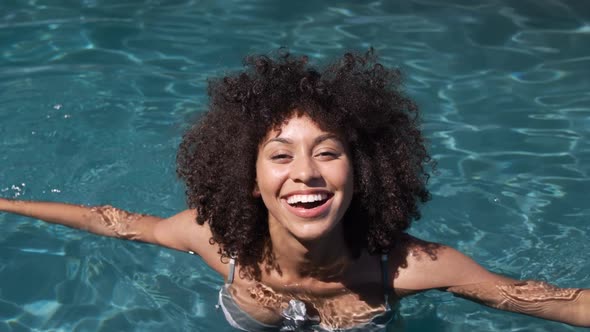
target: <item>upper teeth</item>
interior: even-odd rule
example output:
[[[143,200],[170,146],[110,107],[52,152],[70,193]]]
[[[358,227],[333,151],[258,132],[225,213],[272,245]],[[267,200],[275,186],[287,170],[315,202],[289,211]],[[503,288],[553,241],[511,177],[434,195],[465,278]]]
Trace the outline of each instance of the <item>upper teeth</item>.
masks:
[[[302,195],[293,195],[287,198],[287,204],[306,203],[320,201],[327,199],[328,195],[324,193],[320,193],[322,194]]]

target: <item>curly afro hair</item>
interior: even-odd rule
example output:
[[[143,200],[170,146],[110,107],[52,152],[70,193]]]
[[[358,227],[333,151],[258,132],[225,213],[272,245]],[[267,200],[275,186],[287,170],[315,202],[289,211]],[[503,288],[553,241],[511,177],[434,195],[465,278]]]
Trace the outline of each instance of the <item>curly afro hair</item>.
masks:
[[[220,258],[235,257],[246,275],[260,280],[262,265],[267,269],[275,268],[271,250],[266,208],[260,199],[253,196],[256,175],[255,167],[259,145],[270,130],[278,128],[294,115],[307,115],[325,131],[336,133],[349,146],[354,174],[354,192],[351,204],[343,219],[344,236],[353,255],[359,255],[362,250],[375,254],[390,250],[400,239],[413,220],[420,218],[419,205],[431,197],[425,186],[429,176],[426,168],[430,160],[420,128],[418,107],[401,91],[401,72],[396,69],[389,69],[377,62],[373,50],[364,54],[345,53],[342,58],[321,70],[309,66],[307,57],[294,57],[285,52],[279,52],[274,58],[263,55],[246,57],[244,71],[210,81],[208,91],[210,99],[209,111],[184,135],[177,157],[177,174],[185,182],[188,206],[197,210],[199,224],[208,223],[213,234],[211,242],[220,244]]]

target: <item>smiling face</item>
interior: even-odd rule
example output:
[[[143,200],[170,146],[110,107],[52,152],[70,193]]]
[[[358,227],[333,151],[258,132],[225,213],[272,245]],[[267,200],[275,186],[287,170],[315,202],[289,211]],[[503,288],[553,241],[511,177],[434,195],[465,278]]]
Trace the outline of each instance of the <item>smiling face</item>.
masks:
[[[294,116],[278,130],[271,130],[263,140],[259,148],[256,165],[257,183],[255,191],[260,194],[268,211],[269,227],[273,229],[283,230],[301,241],[311,241],[323,238],[339,228],[342,219],[351,202],[353,190],[353,177],[351,160],[346,146],[335,134],[323,131],[308,116]]]

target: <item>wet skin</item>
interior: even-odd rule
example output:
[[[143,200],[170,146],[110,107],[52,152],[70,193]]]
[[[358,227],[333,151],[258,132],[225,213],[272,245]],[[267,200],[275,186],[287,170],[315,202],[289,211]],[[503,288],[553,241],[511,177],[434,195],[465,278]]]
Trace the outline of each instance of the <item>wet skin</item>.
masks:
[[[133,224],[144,215],[132,213],[107,205],[106,206],[94,207],[90,210],[92,213],[98,215],[99,222],[106,228],[116,234],[116,237],[129,240],[138,240],[139,233],[134,229]]]

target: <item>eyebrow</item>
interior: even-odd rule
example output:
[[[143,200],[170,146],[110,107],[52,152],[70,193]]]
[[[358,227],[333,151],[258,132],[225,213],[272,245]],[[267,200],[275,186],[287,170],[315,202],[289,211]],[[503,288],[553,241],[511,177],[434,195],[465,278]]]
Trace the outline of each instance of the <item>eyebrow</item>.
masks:
[[[314,139],[313,146],[317,145],[327,140],[332,139],[342,143],[340,139],[337,135],[329,133],[321,135]],[[275,142],[285,144],[289,144],[289,145],[293,144],[293,141],[287,138],[280,137],[276,137],[271,139],[270,139],[263,144],[263,147],[271,143]]]

